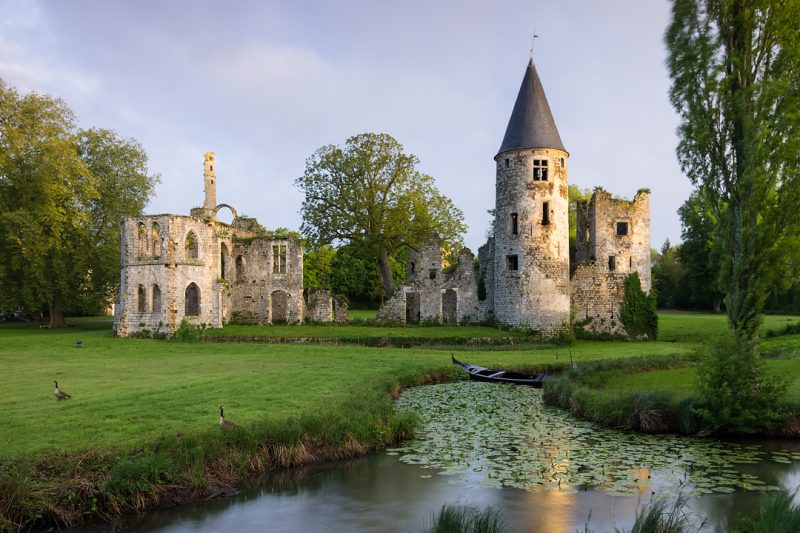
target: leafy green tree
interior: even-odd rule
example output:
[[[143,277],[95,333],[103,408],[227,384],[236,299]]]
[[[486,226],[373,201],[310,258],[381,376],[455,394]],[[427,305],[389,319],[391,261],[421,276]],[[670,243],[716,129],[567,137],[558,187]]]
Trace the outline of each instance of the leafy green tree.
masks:
[[[685,294],[682,288],[683,267],[680,261],[680,246],[674,248],[667,239],[659,252],[653,252],[652,273],[653,283],[657,296],[657,306],[661,308],[682,308],[685,301]]]
[[[669,96],[681,119],[678,158],[683,168],[720,225],[715,244],[721,248],[722,283],[726,290],[725,302],[731,327],[738,342],[751,346],[755,338],[767,290],[774,276],[780,276],[785,254],[796,249],[790,241],[797,240],[800,199],[800,23],[800,2],[777,0],[674,0],[672,21],[665,36],[672,85]]]
[[[385,295],[390,295],[394,288],[392,257],[407,247],[418,248],[431,236],[438,235],[455,250],[460,248],[461,236],[465,230],[462,213],[451,201],[436,189],[433,178],[417,171],[418,158],[404,152],[402,146],[388,134],[364,133],[347,139],[344,147],[329,145],[317,150],[307,161],[304,175],[296,180],[296,184],[304,194],[302,209],[303,223],[300,230],[312,246],[339,241],[357,244],[362,257],[371,257],[378,265]]]
[[[701,196],[695,191],[678,210],[681,221],[683,242],[678,249],[678,257],[682,266],[681,285],[686,292],[686,302],[689,307],[712,310],[719,313],[724,295],[720,288],[721,248],[714,246],[718,226],[715,215],[704,204]]]
[[[35,93],[21,95],[0,79],[0,254],[4,259],[0,268],[0,308],[7,310],[21,306],[31,311],[48,306],[51,327],[64,326],[64,309],[74,309],[90,302],[108,302],[119,282],[120,254],[119,222],[123,215],[139,213],[151,195],[157,178],[146,175],[146,155],[135,141],[123,139],[108,130],[76,130],[74,115],[61,100]]]
[[[337,254],[336,248],[328,244],[324,244],[314,249],[306,249],[303,260],[303,274],[305,287],[310,288],[318,288],[330,290],[332,286],[333,263]]]
[[[624,279],[624,295],[622,304],[620,308],[620,318],[629,336],[634,339],[646,338],[650,340],[656,340],[658,329],[658,318],[656,310],[656,291],[652,290],[648,296],[642,289],[638,272],[633,272]]]
[[[88,171],[87,178],[91,180],[96,193],[86,200],[89,231],[84,237],[88,242],[88,247],[82,251],[86,256],[88,267],[87,271],[74,270],[68,277],[84,277],[85,284],[82,288],[85,309],[100,309],[113,300],[119,288],[121,219],[125,217],[140,214],[153,194],[159,177],[148,175],[146,154],[143,148],[136,140],[123,138],[113,131],[105,129],[80,130],[77,139],[78,152]]]

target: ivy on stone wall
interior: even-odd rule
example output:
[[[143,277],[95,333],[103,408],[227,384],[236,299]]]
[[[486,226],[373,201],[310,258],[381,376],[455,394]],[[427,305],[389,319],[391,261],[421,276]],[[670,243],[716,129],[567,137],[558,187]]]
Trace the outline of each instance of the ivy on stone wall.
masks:
[[[636,271],[626,277],[624,284],[624,297],[620,312],[620,317],[628,335],[632,339],[643,339],[656,340],[658,327],[658,319],[656,311],[656,296],[654,288],[648,296],[642,289],[640,279]]]

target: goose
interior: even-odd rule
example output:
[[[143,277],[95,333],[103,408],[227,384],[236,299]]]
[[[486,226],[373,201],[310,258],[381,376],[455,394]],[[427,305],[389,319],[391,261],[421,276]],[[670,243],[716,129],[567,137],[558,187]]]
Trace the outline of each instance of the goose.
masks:
[[[56,399],[60,400],[65,399],[70,399],[71,395],[59,389],[58,382],[54,381],[55,385],[55,389],[54,394],[56,398]]]
[[[220,406],[220,412],[219,423],[221,427],[231,429],[240,427],[239,425],[232,421],[224,418],[223,410],[223,406]]]

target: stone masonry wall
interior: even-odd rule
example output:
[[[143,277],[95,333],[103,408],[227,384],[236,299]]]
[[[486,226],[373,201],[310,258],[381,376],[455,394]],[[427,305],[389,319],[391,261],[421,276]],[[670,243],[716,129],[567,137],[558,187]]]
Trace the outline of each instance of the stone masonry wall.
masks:
[[[500,154],[495,158],[497,171],[494,237],[494,314],[499,323],[530,328],[547,337],[555,336],[569,328],[570,318],[568,198],[567,169],[566,164],[568,153],[550,148],[514,151]],[[548,180],[534,180],[534,160],[547,160]]]
[[[307,318],[313,322],[328,323],[333,320],[333,301],[329,291],[320,289],[308,289]]]
[[[593,334],[605,333],[628,337],[620,318],[620,309],[624,296],[624,281],[627,274],[607,271],[595,265],[579,263],[571,280],[572,295],[571,300],[575,326]]]

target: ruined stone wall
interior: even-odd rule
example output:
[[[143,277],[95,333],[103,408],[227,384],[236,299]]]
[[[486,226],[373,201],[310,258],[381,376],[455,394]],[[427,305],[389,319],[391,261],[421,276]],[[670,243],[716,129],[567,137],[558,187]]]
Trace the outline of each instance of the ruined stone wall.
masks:
[[[604,333],[628,337],[620,318],[620,309],[624,296],[624,283],[627,273],[611,272],[596,265],[585,263],[578,265],[571,280],[571,302],[574,318],[575,327],[594,334],[600,334]]]
[[[407,282],[412,283],[422,281],[426,279],[436,279],[442,276],[443,258],[443,254],[442,243],[440,239],[434,237],[419,250],[410,250],[407,262]]]
[[[219,238],[217,234],[217,225],[198,218],[172,215],[157,215],[153,216],[129,217],[123,221],[121,245],[122,264],[120,293],[115,318],[115,329],[118,335],[125,336],[141,331],[166,334],[173,334],[184,317],[192,324],[204,324],[214,327],[222,326],[224,302],[223,285],[220,281]],[[196,286],[198,298],[197,314],[186,315],[186,292],[191,283]],[[195,241],[187,251],[187,241]],[[140,286],[144,295],[140,298]]]
[[[449,324],[470,323],[482,320],[486,317],[478,301],[477,292],[478,271],[475,267],[475,257],[466,247],[460,254],[454,270],[446,275],[440,271],[433,280],[428,271],[422,276],[418,276],[415,282],[397,287],[394,295],[381,306],[376,317],[378,321],[417,322],[435,322]],[[428,244],[420,252],[419,257],[430,258],[441,257],[441,246],[437,241]],[[423,264],[433,267],[433,260]]]
[[[632,202],[613,198],[611,194],[601,189],[597,189],[589,201],[579,203],[577,214],[577,250],[576,259],[578,263],[593,263],[602,271],[628,274],[635,271],[639,274],[643,290],[649,293],[651,285],[649,192],[639,191]]]
[[[479,300],[479,316],[486,318],[494,316],[494,262],[495,256],[494,243],[494,239],[492,236],[484,245],[479,248],[479,267],[478,280],[483,277],[486,294],[486,298],[482,301]]]
[[[332,321],[334,316],[333,301],[329,291],[321,289],[308,289],[307,311],[306,314],[308,319],[313,322],[328,323]]]
[[[530,149],[507,152],[496,156],[496,202],[494,232],[494,281],[493,302],[494,314],[499,323],[530,328],[547,337],[554,336],[569,328],[570,318],[568,200],[567,168],[566,164],[568,153],[553,149]],[[548,179],[535,179],[535,161],[547,161]]]
[[[298,323],[304,319],[303,280],[303,247],[297,238],[271,238],[259,236],[245,239],[234,239],[232,256],[234,268],[233,280],[231,284],[232,298],[231,322],[264,324],[279,322]],[[282,247],[279,251],[274,247]]]

